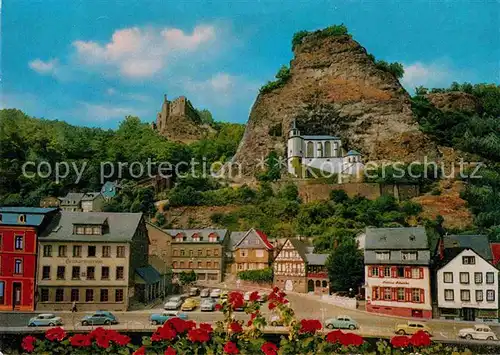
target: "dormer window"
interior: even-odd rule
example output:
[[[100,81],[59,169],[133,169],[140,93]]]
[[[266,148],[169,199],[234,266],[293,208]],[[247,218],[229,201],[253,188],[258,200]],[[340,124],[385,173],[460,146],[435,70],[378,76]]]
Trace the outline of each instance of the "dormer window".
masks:
[[[26,221],[26,215],[22,214],[20,216],[19,214],[18,221],[21,223],[25,223]]]
[[[178,233],[175,238],[176,242],[182,242],[184,239],[184,237],[182,233]]]
[[[216,242],[220,239],[219,238],[215,233],[211,233],[209,236],[209,242]]]
[[[417,252],[402,252],[401,255],[402,260],[411,261],[417,260]]]
[[[194,233],[192,237],[193,241],[198,242],[199,240],[199,235],[198,233]]]

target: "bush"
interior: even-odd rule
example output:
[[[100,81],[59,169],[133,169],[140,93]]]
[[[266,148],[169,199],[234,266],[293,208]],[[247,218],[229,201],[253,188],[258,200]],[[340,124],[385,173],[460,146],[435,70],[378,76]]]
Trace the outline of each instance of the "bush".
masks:
[[[298,32],[297,32],[293,35],[292,42],[292,50],[294,50],[297,45],[301,44],[303,40],[309,33],[308,31],[303,30]]]
[[[383,60],[376,60],[375,63],[376,67],[382,70],[390,73],[396,77],[396,78],[400,79],[402,78],[404,74],[404,70],[403,65],[397,62],[389,63]]]
[[[265,93],[270,92],[274,90],[283,86],[288,81],[291,76],[290,68],[286,67],[288,66],[283,65],[275,76],[277,80],[273,81],[270,81],[266,84],[260,88],[260,93]]]
[[[242,280],[250,281],[255,282],[260,282],[264,283],[273,282],[273,276],[274,278],[273,269],[269,267],[261,270],[250,270],[242,271],[238,272],[238,278]]]

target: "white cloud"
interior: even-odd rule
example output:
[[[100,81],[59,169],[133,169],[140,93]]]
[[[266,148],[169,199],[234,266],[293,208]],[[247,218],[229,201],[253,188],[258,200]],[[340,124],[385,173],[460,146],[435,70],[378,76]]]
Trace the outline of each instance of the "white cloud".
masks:
[[[40,74],[45,75],[55,74],[56,70],[58,69],[59,63],[58,59],[53,59],[46,61],[37,58],[37,59],[33,60],[28,63],[29,67]]]
[[[144,78],[151,77],[166,67],[168,63],[186,54],[202,49],[205,44],[215,41],[216,37],[216,31],[215,26],[201,25],[194,28],[191,34],[185,32],[179,29],[171,28],[158,29],[152,28],[142,28],[136,27],[118,30],[114,32],[110,41],[104,44],[100,44],[94,41],[88,41],[78,40],[73,42],[73,46],[76,50],[77,60],[82,64],[89,66],[108,66],[122,75],[129,78]]]
[[[115,106],[102,104],[97,104],[85,102],[80,102],[80,107],[76,108],[76,112],[77,112],[81,115],[83,112],[88,121],[107,121],[119,118],[123,119],[127,115],[140,115],[141,111],[130,107]]]
[[[437,61],[429,63],[417,62],[410,64],[403,64],[404,68],[404,75],[401,81],[402,84],[407,90],[412,91],[417,87],[422,86],[429,88],[436,87],[446,87],[450,85],[451,81],[457,80],[455,71],[453,69],[450,65],[442,61]]]
[[[106,91],[107,94],[111,96],[116,94],[116,90],[113,88],[108,88]]]

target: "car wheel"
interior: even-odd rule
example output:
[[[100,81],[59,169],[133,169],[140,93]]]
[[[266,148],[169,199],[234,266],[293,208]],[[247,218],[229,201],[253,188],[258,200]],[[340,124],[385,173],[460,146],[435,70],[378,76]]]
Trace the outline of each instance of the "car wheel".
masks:
[[[152,322],[153,325],[157,325],[160,323],[158,321],[154,320]]]
[[[397,331],[397,334],[401,335],[405,335],[406,334],[404,330],[402,329],[401,329]]]
[[[470,340],[473,338],[471,334],[467,334],[465,337],[465,339]]]
[[[87,326],[90,324],[86,321],[82,321],[82,326]]]
[[[488,342],[489,341],[493,341],[494,340],[492,336],[488,336],[490,337],[487,337]]]
[[[48,325],[52,327],[56,325],[55,324],[51,322],[48,324]]]
[[[351,324],[350,326],[349,324],[349,329],[352,330],[356,329],[356,326],[355,326]]]
[[[34,327],[37,325],[33,323],[29,323],[28,326],[30,327]]]
[[[326,328],[327,327],[329,329],[333,329],[334,328],[333,324],[327,324]]]
[[[111,321],[109,320],[107,320],[103,323],[106,325],[110,325],[111,323]]]
[[[271,326],[277,327],[275,326],[277,326],[277,322],[271,322]]]

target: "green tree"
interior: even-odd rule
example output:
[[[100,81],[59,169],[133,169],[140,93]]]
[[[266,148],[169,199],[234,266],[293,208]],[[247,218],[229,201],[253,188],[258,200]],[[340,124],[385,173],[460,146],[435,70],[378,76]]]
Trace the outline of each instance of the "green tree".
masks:
[[[193,284],[196,283],[197,279],[197,274],[193,271],[195,270],[192,270],[188,272],[182,271],[179,275],[179,283],[183,286],[188,286]]]
[[[351,287],[354,291],[364,282],[364,263],[362,251],[358,249],[354,242],[340,244],[336,249],[334,249],[327,259],[326,264],[331,282],[332,288],[336,291],[348,291]]]

